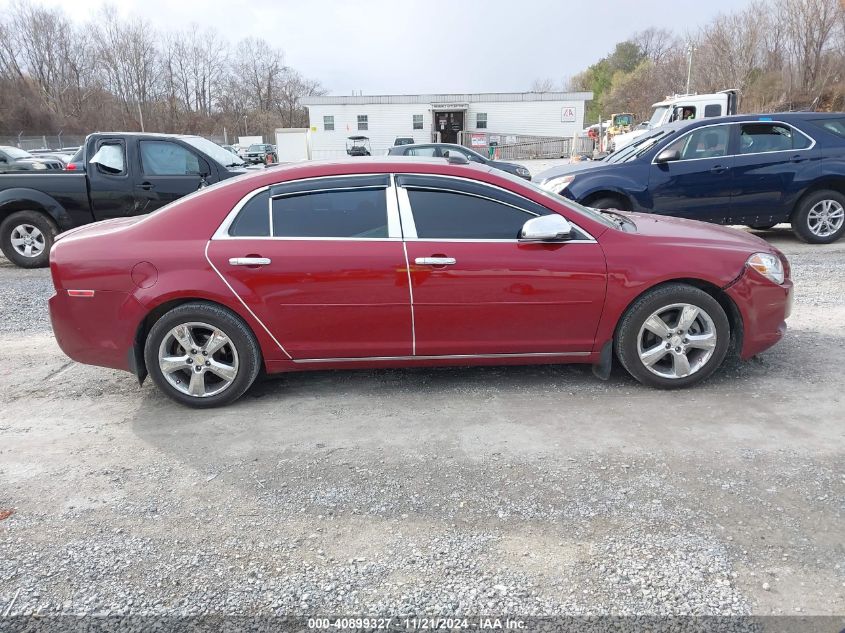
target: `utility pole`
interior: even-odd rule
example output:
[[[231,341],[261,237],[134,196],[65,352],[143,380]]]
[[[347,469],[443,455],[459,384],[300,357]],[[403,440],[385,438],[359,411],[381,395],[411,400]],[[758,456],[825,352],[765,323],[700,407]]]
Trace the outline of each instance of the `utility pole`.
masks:
[[[691,70],[693,53],[695,50],[695,48],[690,40],[687,47],[688,59],[688,72],[686,86],[686,94],[690,94]]]
[[[138,109],[140,126],[141,128],[141,132],[145,131],[144,127],[144,123],[142,111],[140,103],[140,101],[137,105]]]

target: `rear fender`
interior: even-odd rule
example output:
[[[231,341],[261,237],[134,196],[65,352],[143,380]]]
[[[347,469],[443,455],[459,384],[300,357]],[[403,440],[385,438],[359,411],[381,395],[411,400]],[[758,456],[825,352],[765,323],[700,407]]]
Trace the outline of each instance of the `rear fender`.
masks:
[[[72,228],[75,224],[65,208],[51,196],[43,192],[28,188],[11,188],[0,191],[0,219],[16,211],[25,210],[41,211],[49,215],[61,230]]]

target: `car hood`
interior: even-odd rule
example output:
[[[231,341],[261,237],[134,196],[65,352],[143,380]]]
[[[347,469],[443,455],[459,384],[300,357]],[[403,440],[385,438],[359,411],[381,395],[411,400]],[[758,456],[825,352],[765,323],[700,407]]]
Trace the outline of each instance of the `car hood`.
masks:
[[[740,250],[748,250],[749,254],[755,252],[778,252],[770,244],[763,239],[739,229],[688,219],[646,213],[620,212],[619,214],[631,219],[637,226],[636,234],[652,237],[664,238],[668,241],[672,241],[676,238],[679,243],[719,245]]]
[[[611,164],[600,161],[582,161],[577,163],[555,166],[537,174],[532,180],[538,184],[554,178],[600,168],[610,168]]]

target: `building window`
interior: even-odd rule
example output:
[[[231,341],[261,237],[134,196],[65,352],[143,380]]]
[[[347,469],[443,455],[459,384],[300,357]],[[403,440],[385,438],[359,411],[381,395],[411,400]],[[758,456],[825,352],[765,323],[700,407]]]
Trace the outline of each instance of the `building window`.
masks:
[[[476,113],[476,129],[487,129],[487,113]]]
[[[357,115],[357,129],[360,131],[364,131],[368,130],[368,115]]]
[[[423,130],[423,115],[419,115],[413,115],[413,130]]]
[[[324,116],[323,119],[324,127],[324,131],[334,131],[335,127],[334,126],[334,116]]]

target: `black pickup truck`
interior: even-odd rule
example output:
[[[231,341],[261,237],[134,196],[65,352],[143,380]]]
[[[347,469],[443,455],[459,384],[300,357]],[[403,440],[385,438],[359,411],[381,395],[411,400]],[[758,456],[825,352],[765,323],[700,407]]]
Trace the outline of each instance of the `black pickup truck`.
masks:
[[[243,160],[212,142],[198,136],[133,133],[96,133],[89,135],[72,162],[71,172],[0,174],[0,249],[9,260],[20,267],[31,268],[47,266],[52,242],[58,233],[94,221],[149,213],[199,188],[246,172]]]

